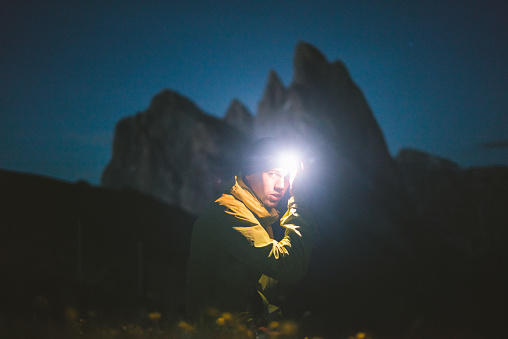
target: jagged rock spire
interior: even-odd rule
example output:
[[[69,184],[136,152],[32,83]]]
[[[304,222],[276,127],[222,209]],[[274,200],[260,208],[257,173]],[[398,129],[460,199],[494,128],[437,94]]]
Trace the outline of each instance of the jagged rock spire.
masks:
[[[252,136],[254,118],[251,113],[245,105],[237,99],[233,99],[229,106],[223,119],[223,120],[243,133],[248,137]]]
[[[329,77],[329,65],[325,56],[315,47],[305,42],[299,42],[296,47],[294,55],[293,68],[294,75],[293,76],[293,84],[306,86],[310,85],[314,87],[323,84],[324,80]]]
[[[264,92],[263,96],[258,105],[258,115],[261,114],[262,115],[269,111],[276,110],[281,108],[287,98],[287,91],[279,77],[275,71],[271,70],[269,73],[268,80]]]

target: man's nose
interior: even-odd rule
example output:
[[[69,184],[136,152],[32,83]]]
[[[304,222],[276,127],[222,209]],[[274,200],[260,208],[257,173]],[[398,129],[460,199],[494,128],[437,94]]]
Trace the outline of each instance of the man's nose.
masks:
[[[281,179],[276,180],[275,184],[275,188],[278,189],[282,189],[280,190],[284,189],[285,185],[285,181],[284,178],[279,178]]]

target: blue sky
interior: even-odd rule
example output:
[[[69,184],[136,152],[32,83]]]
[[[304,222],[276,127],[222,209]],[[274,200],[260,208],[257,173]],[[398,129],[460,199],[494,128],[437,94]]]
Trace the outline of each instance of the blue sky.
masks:
[[[270,70],[275,70],[287,86],[291,80],[294,49],[299,40],[309,42],[321,50],[330,61],[342,60],[365,95],[386,138],[390,151],[394,156],[402,147],[411,147],[451,159],[464,167],[497,164],[508,165],[508,25],[504,22],[508,15],[508,5],[503,1],[279,1],[188,1],[132,0],[120,1],[0,0],[0,168],[43,175],[70,181],[83,179],[95,184],[99,183],[100,175],[110,158],[114,126],[119,119],[147,109],[152,97],[166,87],[190,98],[207,113],[222,117],[232,99],[238,98],[254,113],[261,96]]]

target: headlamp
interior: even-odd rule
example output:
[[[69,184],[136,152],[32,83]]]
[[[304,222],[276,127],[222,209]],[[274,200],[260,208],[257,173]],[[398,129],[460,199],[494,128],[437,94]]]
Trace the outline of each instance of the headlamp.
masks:
[[[289,171],[297,171],[301,163],[300,157],[297,154],[293,153],[289,153],[287,154],[283,154],[279,156],[278,163],[279,167],[283,168]]]
[[[281,138],[263,138],[254,143],[246,150],[241,169],[243,174],[247,175],[252,173],[263,172],[276,168],[284,168],[294,175],[299,169],[303,169],[302,162],[302,156],[295,145]]]

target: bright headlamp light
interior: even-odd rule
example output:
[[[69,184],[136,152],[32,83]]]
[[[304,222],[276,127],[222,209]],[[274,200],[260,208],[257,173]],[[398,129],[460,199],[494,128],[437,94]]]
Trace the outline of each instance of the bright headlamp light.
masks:
[[[290,172],[297,171],[301,163],[301,160],[299,156],[295,153],[286,153],[280,155],[277,162],[279,166],[280,167],[285,169],[289,171]]]

